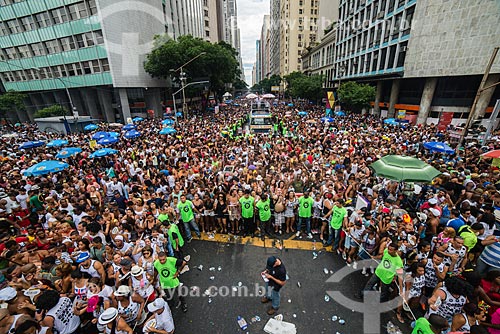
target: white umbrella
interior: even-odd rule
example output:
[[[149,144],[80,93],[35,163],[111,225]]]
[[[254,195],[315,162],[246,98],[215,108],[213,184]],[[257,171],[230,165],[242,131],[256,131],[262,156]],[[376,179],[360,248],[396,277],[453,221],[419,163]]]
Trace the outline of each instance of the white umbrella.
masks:
[[[246,99],[254,99],[258,98],[258,95],[251,93],[250,95],[249,93],[246,97]]]
[[[110,123],[109,126],[112,127],[123,127],[124,125],[120,123]]]
[[[273,99],[275,98],[275,95],[271,94],[266,94],[262,96],[262,98],[266,98]]]
[[[222,96],[226,98],[226,97],[230,97],[233,95],[228,92],[227,92]]]

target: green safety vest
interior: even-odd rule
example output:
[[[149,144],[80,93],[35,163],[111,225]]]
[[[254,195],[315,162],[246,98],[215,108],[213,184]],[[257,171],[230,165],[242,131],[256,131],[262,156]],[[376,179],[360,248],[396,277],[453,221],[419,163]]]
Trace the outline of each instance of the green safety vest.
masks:
[[[192,207],[193,206],[191,201],[187,200],[183,203],[179,202],[177,206],[180,212],[182,220],[186,223],[189,222],[194,219],[194,215]]]
[[[434,333],[431,328],[430,325],[429,321],[426,318],[422,317],[418,319],[417,319],[415,323],[415,326],[412,332],[412,334],[434,334]]]
[[[242,210],[242,217],[245,218],[252,218],[254,214],[254,198],[251,196],[247,197],[249,198],[243,197],[242,196],[239,200]]]
[[[298,201],[299,203],[299,217],[306,218],[310,218],[312,215],[312,207],[314,203],[314,200],[310,197],[306,198],[303,196],[301,196]]]
[[[389,254],[387,249],[385,249],[383,255],[382,259],[376,269],[375,273],[380,280],[385,284],[391,284],[396,274],[396,270],[403,268],[403,263],[401,259],[398,255],[394,257]]]
[[[167,257],[165,263],[162,265],[158,259],[154,261],[153,265],[157,272],[158,272],[160,285],[163,289],[167,288],[176,288],[180,284],[178,278],[174,278],[174,276],[177,271],[176,265],[177,261],[177,258],[171,257]]]
[[[256,205],[256,206],[259,211],[259,219],[264,222],[266,222],[270,220],[271,216],[270,204],[270,200],[269,198],[265,201],[259,200]]]
[[[182,236],[177,225],[175,224],[171,224],[167,230],[167,233],[171,243],[174,250],[177,248],[177,244],[175,239],[173,238],[172,234],[175,233],[176,233],[177,236],[179,241],[179,247],[181,247],[184,245],[184,241]]]

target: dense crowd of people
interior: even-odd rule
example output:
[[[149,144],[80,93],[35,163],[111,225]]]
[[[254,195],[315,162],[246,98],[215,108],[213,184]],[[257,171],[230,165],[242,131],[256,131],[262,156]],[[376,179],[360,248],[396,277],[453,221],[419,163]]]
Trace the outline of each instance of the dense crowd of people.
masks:
[[[92,132],[72,133],[64,137],[40,132],[34,124],[5,127],[0,144],[1,173],[0,180],[0,332],[21,334],[46,333],[132,333],[142,328],[151,333],[174,333],[171,308],[189,309],[186,300],[179,292],[180,275],[189,270],[189,257],[182,248],[194,238],[219,233],[254,238],[293,236],[297,239],[321,241],[347,264],[371,279],[356,297],[378,288],[383,302],[399,294],[404,298],[396,312],[399,322],[414,322],[415,334],[439,333],[443,331],[500,334],[500,170],[480,154],[495,148],[495,143],[484,146],[473,142],[449,155],[428,152],[422,144],[428,141],[451,141],[447,133],[432,126],[387,126],[381,119],[366,115],[337,116],[333,122],[320,122],[324,109],[306,105],[307,116],[298,116],[295,107],[279,104],[272,107],[275,126],[270,134],[250,134],[246,125],[247,108],[229,106],[215,114],[203,114],[179,120],[175,134],[160,136],[161,120],[150,119],[135,123],[141,137],[129,140],[121,138],[113,147],[118,153],[99,158],[90,158]],[[393,181],[377,177],[369,167],[371,163],[388,154],[415,156],[443,172],[430,184],[416,184]],[[35,163],[53,159],[59,149],[43,147],[19,150],[19,145],[26,140],[51,140],[58,138],[69,140],[68,146],[83,147],[83,152],[64,160],[70,167],[60,172],[27,177],[24,172]],[[99,131],[120,131],[104,123],[99,125]]]

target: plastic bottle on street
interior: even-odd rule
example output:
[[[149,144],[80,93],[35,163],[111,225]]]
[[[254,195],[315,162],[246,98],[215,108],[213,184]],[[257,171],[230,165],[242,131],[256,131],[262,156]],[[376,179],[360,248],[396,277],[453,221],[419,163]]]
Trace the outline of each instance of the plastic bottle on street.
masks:
[[[238,324],[242,330],[246,330],[248,327],[248,325],[246,321],[243,317],[239,316],[238,315],[237,320]]]

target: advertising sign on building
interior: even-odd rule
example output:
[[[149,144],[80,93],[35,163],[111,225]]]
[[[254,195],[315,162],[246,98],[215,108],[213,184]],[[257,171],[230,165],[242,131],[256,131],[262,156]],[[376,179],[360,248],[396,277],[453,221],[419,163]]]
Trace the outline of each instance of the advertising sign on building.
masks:
[[[272,86],[271,89],[272,92],[279,92],[280,90],[280,86]]]
[[[405,119],[406,117],[406,110],[398,110],[398,119]]]
[[[453,119],[454,113],[452,112],[442,112],[439,119],[438,128],[439,131],[444,131],[451,123]]]

